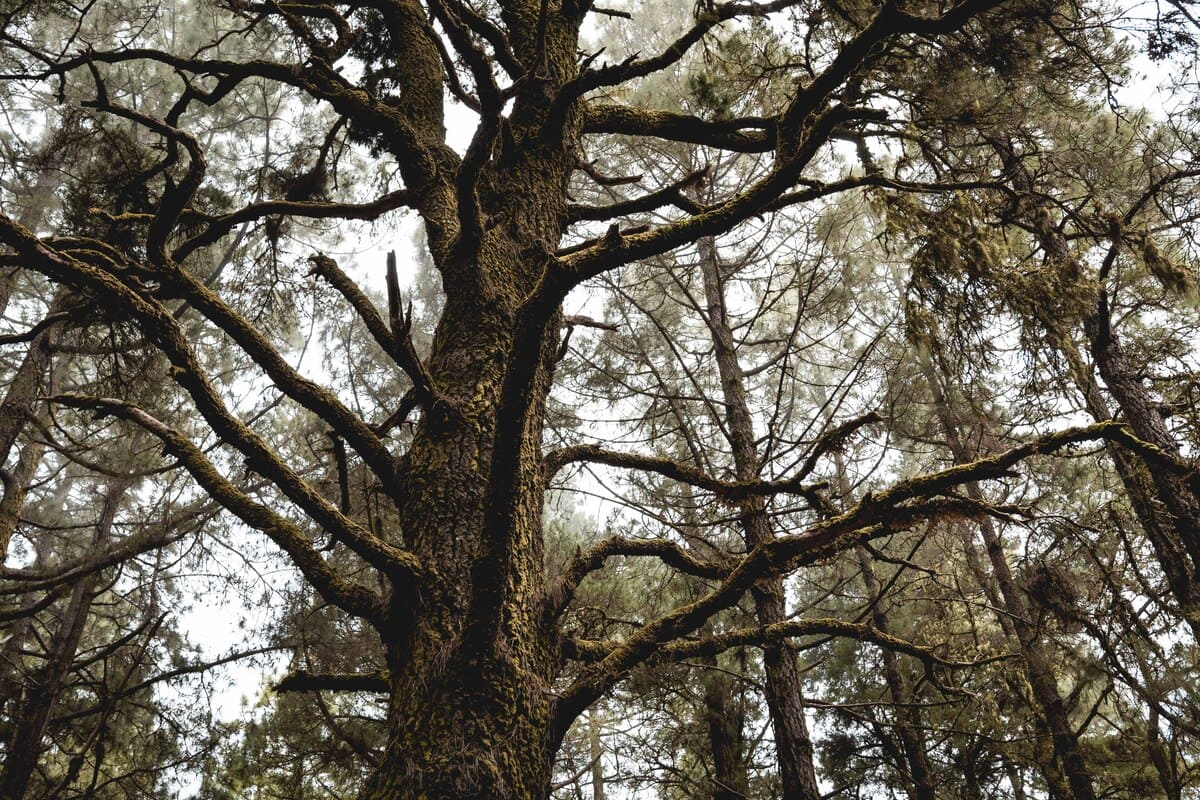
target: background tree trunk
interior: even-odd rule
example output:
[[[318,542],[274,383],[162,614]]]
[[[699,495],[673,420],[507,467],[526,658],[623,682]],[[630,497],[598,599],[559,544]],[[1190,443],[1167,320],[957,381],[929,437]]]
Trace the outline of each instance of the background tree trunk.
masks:
[[[784,800],[816,800],[820,799],[813,762],[813,748],[805,717],[803,684],[796,652],[785,644],[767,644],[763,649],[766,684],[765,697],[772,720]],[[705,290],[707,322],[712,335],[716,363],[720,374],[728,437],[732,450],[737,479],[741,481],[759,480],[761,467],[755,441],[753,421],[733,334],[727,317],[720,261],[713,238],[705,237],[698,242],[701,273]],[[759,624],[764,626],[786,621],[788,617],[783,578],[773,576],[757,581],[751,591]],[[741,523],[748,548],[758,547],[776,539],[762,497],[751,497],[741,503]]]

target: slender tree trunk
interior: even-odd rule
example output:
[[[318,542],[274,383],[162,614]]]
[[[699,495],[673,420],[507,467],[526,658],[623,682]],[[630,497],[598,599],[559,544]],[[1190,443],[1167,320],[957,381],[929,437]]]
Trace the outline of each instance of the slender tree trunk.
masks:
[[[1171,456],[1179,456],[1178,443],[1172,438],[1154,401],[1122,349],[1117,333],[1111,329],[1106,294],[1102,288],[1098,295],[1084,284],[1082,264],[1076,259],[1065,236],[1053,224],[1045,199],[1035,199],[1033,179],[1009,143],[993,140],[993,147],[1004,163],[1016,189],[1029,197],[1032,210],[1027,221],[1050,262],[1055,266],[1055,278],[1066,295],[1088,294],[1093,309],[1080,320],[1095,362],[1113,399],[1136,435]],[[1172,592],[1195,636],[1200,640],[1200,581],[1196,580],[1200,564],[1200,499],[1176,474],[1157,464],[1110,442],[1105,444],[1131,505],[1149,539]],[[1058,309],[1039,308],[1037,314],[1053,345],[1068,362],[1072,378],[1083,397],[1087,410],[1099,422],[1114,417],[1092,371],[1083,361]]]
[[[600,735],[600,721],[595,709],[589,711],[587,719],[592,797],[591,800],[606,800],[603,758],[603,745]]]
[[[796,653],[784,643],[763,647],[766,678],[766,699],[771,718],[785,800],[815,800],[820,797],[813,761],[813,747],[806,723],[802,677]],[[760,465],[745,384],[726,310],[719,260],[713,238],[706,237],[699,240],[700,267],[705,289],[707,318],[712,335],[726,413],[727,430],[738,480],[754,480],[760,477]],[[768,625],[788,620],[782,577],[769,577],[756,582],[751,590],[759,625]],[[763,498],[753,498],[742,502],[741,522],[747,545],[752,548],[772,541],[775,537]]]
[[[6,757],[0,771],[0,800],[23,800],[42,751],[42,742],[55,703],[64,686],[74,661],[101,578],[101,573],[94,573],[82,579],[72,590],[69,601],[50,644],[45,665],[25,685],[16,724],[7,746]],[[128,479],[118,479],[109,486],[94,537],[94,546],[101,546],[109,540],[117,509],[132,481]]]
[[[983,517],[978,526],[993,573],[1020,648],[1027,679],[1041,715],[1052,738],[1055,754],[1075,800],[1095,800],[1096,795],[1091,774],[1079,748],[1078,741],[1057,685],[1049,659],[1042,646],[1038,632],[1031,621],[1030,610],[1025,601],[1024,593],[1012,574],[1005,551],[1003,539],[989,517]],[[969,463],[978,457],[962,438],[954,412],[931,365],[925,362],[926,377],[934,397],[935,406],[946,436],[947,444],[957,464]],[[985,498],[979,484],[972,482],[965,485],[967,495],[973,500],[984,502]],[[1054,784],[1053,777],[1048,775],[1047,781]]]
[[[1141,458],[1115,443],[1105,442],[1105,449],[1113,463],[1130,505],[1154,551],[1169,588],[1193,634],[1200,640],[1200,582],[1197,578],[1197,563],[1182,539],[1177,522],[1161,499],[1160,484]],[[1084,400],[1088,412],[1097,421],[1112,420],[1113,415],[1092,370],[1084,364],[1071,341],[1060,341],[1058,348],[1071,365],[1073,379]],[[1167,484],[1178,484],[1172,477]]]
[[[919,708],[915,705],[912,691],[901,670],[895,652],[883,647],[882,654],[885,681],[894,706],[894,722],[903,752],[907,775],[907,789],[912,800],[934,800],[935,796],[933,777],[922,732],[924,727]],[[865,549],[859,545],[856,552],[871,605],[872,622],[882,633],[891,633],[888,617],[882,606],[883,590],[874,571],[872,561]]]
[[[711,796],[713,800],[743,800],[749,795],[749,781],[747,772],[743,738],[744,722],[743,715],[733,701],[733,681],[731,676],[719,670],[715,658],[706,660],[710,668],[705,674],[703,680],[704,716],[712,758],[713,779],[715,784]]]
[[[35,336],[11,380],[7,394],[0,403],[0,467],[7,462],[21,435],[37,412],[37,398],[46,392],[52,353],[62,328],[53,324]],[[6,477],[0,502],[0,565],[6,560],[8,547],[22,509],[29,484],[39,464],[44,448],[38,443],[30,442],[21,449],[16,465]],[[50,314],[61,312],[67,303],[68,291],[60,286],[50,306]]]
[[[28,492],[46,448],[40,441],[27,441],[21,449],[16,465],[6,476],[3,493],[0,497],[0,564],[6,563],[8,549],[19,522]]]
[[[1096,314],[1085,321],[1092,347],[1093,356],[1108,389],[1120,409],[1125,420],[1140,439],[1153,445],[1166,454],[1177,458],[1181,455],[1179,445],[1167,428],[1162,414],[1123,349],[1116,333],[1110,327],[1106,301],[1102,299]],[[1198,591],[1193,579],[1200,564],[1200,503],[1190,487],[1177,475],[1158,461],[1142,458],[1145,469],[1152,479],[1158,499],[1169,515],[1191,566],[1193,592]]]
[[[1027,795],[1025,791],[1024,782],[1019,767],[1008,757],[1004,755],[1004,763],[1006,775],[1013,794],[1013,800],[1026,800]]]
[[[1149,759],[1155,769],[1161,787],[1167,800],[1180,800],[1183,796],[1183,783],[1180,778],[1178,754],[1173,746],[1163,742],[1159,727],[1160,719],[1157,709],[1152,706],[1149,711],[1149,717],[1147,723],[1147,747]]]
[[[1006,639],[1019,649],[1021,645],[1013,620],[1005,609],[1005,603],[993,574],[985,564],[978,543],[965,523],[954,523],[964,550],[964,562],[995,612],[996,620]],[[1070,800],[1071,792],[1065,776],[1055,761],[1056,757],[1051,735],[1044,715],[1034,710],[1034,721],[1035,735],[1032,745],[1032,760],[1046,782],[1048,792],[1052,800]],[[1018,679],[1006,672],[1009,691],[1032,708],[1034,703],[1028,696],[1028,678]]]
[[[978,745],[975,741],[971,741],[970,746],[959,751],[958,760],[962,775],[960,794],[963,800],[983,800],[983,794],[979,776],[978,763],[980,754]]]
[[[0,405],[0,467],[6,462],[21,433],[38,410],[35,404],[37,394],[45,392],[54,332],[52,328],[42,332],[32,342],[16,373],[8,394]],[[46,448],[40,441],[27,440],[20,449],[16,464],[4,476],[3,493],[0,497],[0,565],[7,562],[8,549],[20,519],[27,495]],[[31,613],[20,615],[7,629],[8,638],[0,649],[0,716],[16,711],[22,689],[22,651],[32,623],[32,610],[40,598],[30,596],[22,605]],[[37,562],[42,562],[43,554],[37,546]],[[19,718],[20,714],[10,713],[13,719]],[[40,417],[46,418],[43,408]]]
[[[48,366],[59,326],[53,324],[34,336],[21,363],[9,382],[9,391],[0,404],[0,465],[6,461],[17,439],[26,426],[38,397],[44,392]],[[68,293],[66,289],[60,288],[49,308],[51,314],[60,313],[65,306]]]

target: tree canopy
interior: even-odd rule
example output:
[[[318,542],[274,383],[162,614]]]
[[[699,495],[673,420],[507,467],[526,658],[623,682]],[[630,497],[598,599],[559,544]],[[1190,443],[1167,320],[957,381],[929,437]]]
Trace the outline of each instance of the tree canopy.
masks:
[[[31,798],[789,798],[1187,798],[1199,793],[1200,437],[1197,256],[1200,185],[1196,5],[1190,0],[1111,5],[1097,0],[647,0],[115,0],[8,0],[0,6],[0,552],[0,800]],[[240,718],[216,710],[229,668],[260,675]],[[239,631],[222,652],[202,647],[197,620]]]

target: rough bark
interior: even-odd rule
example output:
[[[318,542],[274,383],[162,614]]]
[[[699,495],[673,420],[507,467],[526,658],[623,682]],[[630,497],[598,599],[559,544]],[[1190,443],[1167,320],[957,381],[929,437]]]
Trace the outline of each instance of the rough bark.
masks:
[[[61,327],[52,322],[34,337],[10,382],[8,391],[0,405],[0,467],[7,462],[21,435],[39,412],[37,399],[46,393],[52,353],[61,333]],[[15,530],[28,487],[42,455],[43,446],[36,442],[28,442],[21,450],[14,468],[6,477],[0,502],[0,564],[4,564],[12,534]],[[50,305],[49,314],[54,315],[63,311],[69,299],[69,293],[60,287]]]
[[[714,784],[711,795],[712,800],[741,800],[749,795],[749,783],[744,750],[744,714],[736,707],[732,677],[718,668],[714,657],[705,660],[710,668],[703,676],[703,695],[704,717],[712,759],[712,774]]]
[[[434,337],[428,368],[437,391],[456,411],[443,417],[426,410],[400,469],[401,523],[405,542],[432,574],[416,597],[403,586],[394,590],[395,618],[415,621],[382,631],[392,683],[388,740],[380,770],[361,793],[363,800],[478,797],[501,798],[546,797],[554,746],[549,731],[552,708],[551,682],[558,667],[557,643],[548,621],[541,616],[543,587],[541,429],[557,341],[556,298],[531,308],[529,299],[541,290],[565,212],[565,186],[575,163],[574,144],[578,123],[568,117],[561,139],[541,136],[553,90],[574,76],[577,17],[552,13],[539,44],[537,3],[508,8],[505,13],[515,51],[530,54],[541,48],[543,82],[531,80],[516,100],[494,165],[484,167],[470,197],[459,196],[455,218],[426,213],[430,242],[446,293],[445,307]],[[487,228],[472,227],[487,218]]]
[[[1106,299],[1102,296],[1095,314],[1085,320],[1093,357],[1108,390],[1128,423],[1138,438],[1153,445],[1166,454],[1178,458],[1181,454],[1179,444],[1167,428],[1159,407],[1146,388],[1135,366],[1126,355],[1116,332],[1111,328]],[[1193,625],[1200,625],[1200,619],[1195,616],[1198,588],[1194,577],[1200,566],[1200,502],[1182,478],[1158,461],[1140,458],[1144,469],[1152,481],[1159,502],[1171,521],[1187,559],[1173,557],[1172,572],[1184,572],[1190,575],[1190,591],[1186,596],[1189,605],[1187,617]]]
[[[805,718],[803,685],[797,654],[783,642],[763,647],[766,682],[765,698],[772,721],[784,800],[815,800],[821,796],[817,784],[813,759],[813,747]],[[732,331],[727,316],[719,259],[713,238],[705,237],[699,241],[700,269],[705,291],[707,319],[720,378],[726,418],[726,428],[733,455],[736,476],[739,481],[759,480],[761,468],[747,393]],[[765,626],[788,620],[785,590],[782,577],[773,576],[756,581],[751,591],[759,624]],[[741,524],[747,546],[753,548],[773,541],[775,537],[764,498],[749,498],[741,503]]]
[[[1105,442],[1105,449],[1123,486],[1131,508],[1153,549],[1171,593],[1194,634],[1200,637],[1200,582],[1196,578],[1196,563],[1189,552],[1167,507],[1161,500],[1160,487],[1144,460],[1115,442]],[[1059,341],[1058,349],[1071,365],[1072,378],[1084,401],[1085,407],[1096,421],[1105,421],[1115,418],[1092,370],[1083,362],[1071,341]],[[1169,480],[1166,485],[1180,488],[1175,480]]]
[[[5,563],[9,545],[18,525],[29,489],[45,451],[45,447],[40,441],[28,441],[21,449],[17,462],[13,469],[8,473],[0,503],[0,564]]]

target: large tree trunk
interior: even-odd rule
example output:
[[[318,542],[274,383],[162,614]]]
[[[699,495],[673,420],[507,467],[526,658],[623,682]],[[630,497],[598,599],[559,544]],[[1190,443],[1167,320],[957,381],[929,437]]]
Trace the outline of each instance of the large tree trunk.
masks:
[[[360,794],[363,800],[397,800],[401,798],[534,798],[548,795],[555,738],[551,731],[552,683],[560,663],[551,620],[543,619],[543,480],[539,440],[558,340],[558,299],[547,293],[544,305],[530,308],[529,298],[545,288],[545,275],[565,218],[566,184],[576,162],[573,146],[578,126],[569,120],[563,140],[543,141],[541,128],[550,96],[532,81],[507,118],[496,167],[484,170],[476,194],[484,226],[451,240],[431,222],[428,235],[447,298],[427,365],[440,400],[424,413],[399,472],[403,541],[433,573],[418,592],[394,586],[393,626],[381,630],[391,676],[389,735],[381,768]],[[575,33],[565,15],[552,14],[544,39],[543,71],[547,80],[560,85],[576,71]],[[536,10],[521,34],[535,37]]]
[[[431,368],[440,391],[462,410],[462,419],[423,420],[402,472],[406,502],[401,519],[407,545],[438,574],[416,597],[397,586],[395,618],[420,620],[383,633],[392,680],[389,720],[390,735],[380,772],[362,794],[363,800],[482,797],[497,798],[543,797],[548,795],[552,754],[550,742],[551,686],[558,660],[540,610],[542,562],[541,515],[543,487],[536,434],[526,435],[512,467],[521,472],[515,517],[506,542],[487,541],[486,490],[491,472],[500,388],[508,365],[511,335],[496,341],[495,332],[509,330],[519,287],[515,286],[501,307],[470,303],[451,295],[435,341]],[[527,430],[539,431],[554,344],[547,339],[532,389],[536,396]],[[480,618],[482,592],[498,595],[495,621]],[[400,604],[416,603],[415,615]]]
[[[815,800],[821,797],[817,784],[813,762],[813,748],[805,717],[803,686],[798,659],[794,650],[783,643],[766,645],[763,649],[766,678],[765,696],[771,718],[785,800]],[[760,480],[760,464],[743,373],[737,358],[736,346],[726,313],[723,286],[715,243],[710,236],[699,240],[700,267],[705,289],[707,318],[712,335],[726,413],[727,431],[733,454],[736,476],[740,481]],[[781,576],[772,576],[756,581],[751,591],[759,624],[765,626],[788,620],[784,585]],[[753,549],[775,539],[764,499],[755,496],[741,503],[741,522],[747,546]]]

